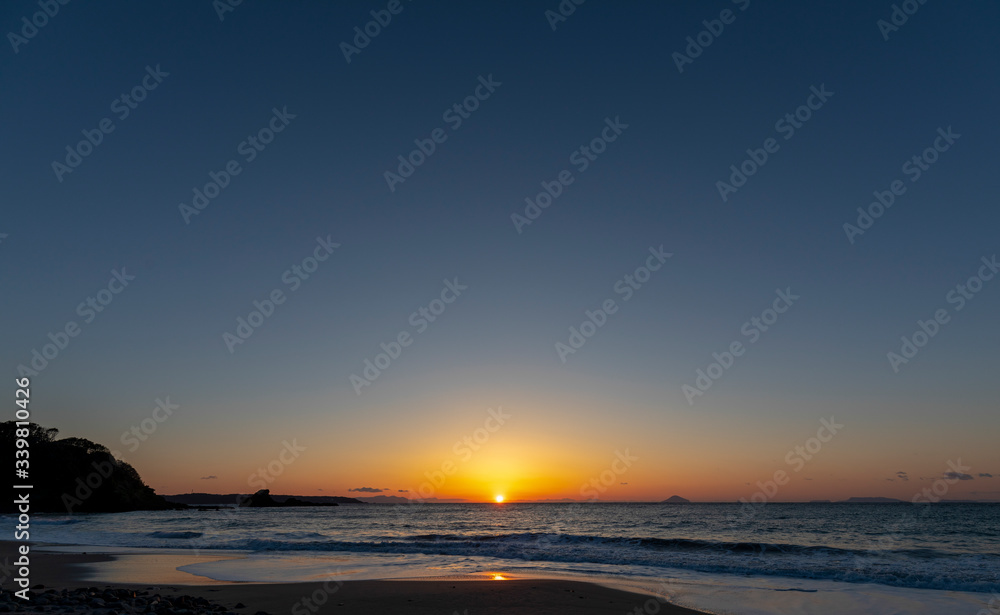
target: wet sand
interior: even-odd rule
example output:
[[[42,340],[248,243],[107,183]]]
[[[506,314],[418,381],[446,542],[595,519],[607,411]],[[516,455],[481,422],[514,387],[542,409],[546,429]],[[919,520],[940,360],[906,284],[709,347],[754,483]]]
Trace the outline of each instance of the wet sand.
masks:
[[[288,583],[222,583],[176,570],[176,566],[197,561],[218,560],[226,557],[171,552],[146,554],[60,553],[31,550],[31,586],[44,585],[35,592],[83,587],[135,589],[165,596],[185,595],[205,598],[239,615],[255,615],[259,610],[274,615],[405,613],[445,615],[508,614],[624,614],[635,613],[694,614],[699,612],[669,604],[658,598],[579,581],[544,579],[480,580],[443,579]],[[0,574],[4,591],[19,590],[6,563],[16,560],[16,543],[0,542]]]

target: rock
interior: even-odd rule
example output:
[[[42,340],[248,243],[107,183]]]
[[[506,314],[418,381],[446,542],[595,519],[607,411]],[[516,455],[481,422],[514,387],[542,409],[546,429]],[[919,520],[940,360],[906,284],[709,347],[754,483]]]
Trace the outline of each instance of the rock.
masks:
[[[270,496],[269,489],[261,489],[255,493],[239,503],[239,507],[277,507],[281,505]]]

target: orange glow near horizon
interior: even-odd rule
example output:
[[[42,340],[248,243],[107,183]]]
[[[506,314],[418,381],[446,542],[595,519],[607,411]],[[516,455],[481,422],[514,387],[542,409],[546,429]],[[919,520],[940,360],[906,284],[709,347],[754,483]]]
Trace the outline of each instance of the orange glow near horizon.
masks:
[[[948,426],[898,442],[886,443],[898,424],[878,417],[859,418],[808,459],[794,451],[816,435],[820,419],[809,416],[773,423],[722,420],[717,416],[668,411],[639,399],[611,419],[604,413],[626,395],[614,382],[599,381],[600,390],[590,390],[592,383],[558,373],[553,378],[566,391],[557,395],[535,390],[521,393],[485,388],[475,396],[461,390],[384,400],[360,412],[330,418],[328,396],[295,399],[294,406],[317,410],[287,424],[267,418],[246,425],[237,438],[219,438],[233,426],[218,417],[239,411],[270,418],[267,411],[282,401],[269,395],[258,399],[235,398],[199,408],[197,429],[179,429],[180,423],[167,422],[135,451],[124,449],[123,459],[133,465],[144,481],[162,495],[192,493],[252,493],[265,487],[275,495],[371,497],[388,496],[429,501],[454,500],[502,505],[536,501],[622,501],[659,502],[675,494],[695,502],[734,502],[769,493],[777,471],[788,479],[768,501],[840,500],[858,496],[892,497],[908,501],[930,483],[897,479],[894,471],[905,470],[912,476],[936,477],[949,470],[944,462],[956,450],[971,451],[962,461],[979,471],[996,473],[995,431],[982,429],[973,434]],[[948,498],[998,500],[1000,494],[983,479],[951,485]],[[63,431],[111,446],[121,438],[120,426]],[[504,425],[490,432],[497,425],[483,400],[504,397]],[[815,416],[837,416],[837,409],[819,405]],[[390,409],[405,402],[408,411],[395,414]],[[645,419],[654,427],[635,428]]]

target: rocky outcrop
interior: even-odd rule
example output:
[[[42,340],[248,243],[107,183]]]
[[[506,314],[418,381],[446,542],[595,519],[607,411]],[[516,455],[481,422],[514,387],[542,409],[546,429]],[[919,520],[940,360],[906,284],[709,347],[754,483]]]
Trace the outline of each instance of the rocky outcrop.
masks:
[[[94,512],[121,512],[139,510],[159,510],[185,507],[167,502],[144,483],[135,469],[126,462],[116,459],[105,446],[80,438],[56,439],[58,429],[48,429],[33,423],[18,428],[13,421],[0,423],[0,442],[4,451],[19,449],[18,440],[26,442],[30,462],[27,483],[33,486],[30,492],[30,508],[32,512],[57,512],[61,513]],[[6,480],[3,489],[7,492],[0,502],[0,513],[14,513],[12,483]]]
[[[252,507],[256,508],[273,507],[282,506],[271,497],[268,489],[263,489],[247,497],[240,499],[239,504],[240,507]]]
[[[305,507],[328,506],[338,506],[336,502],[320,503],[306,501],[293,497],[289,497],[283,501],[276,501],[270,494],[269,489],[262,489],[249,496],[242,496],[239,500],[239,507],[246,507],[262,508],[275,507]]]

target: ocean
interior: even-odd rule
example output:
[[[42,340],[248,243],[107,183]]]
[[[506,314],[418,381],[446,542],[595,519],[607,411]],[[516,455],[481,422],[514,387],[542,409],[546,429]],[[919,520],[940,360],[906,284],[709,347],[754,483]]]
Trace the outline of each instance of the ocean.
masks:
[[[40,514],[32,523],[32,539],[42,542],[107,547],[193,549],[200,553],[241,553],[240,559],[193,564],[181,570],[218,580],[266,582],[308,580],[334,574],[343,578],[403,578],[457,575],[498,571],[511,575],[581,577],[656,592],[684,605],[724,613],[772,613],[799,604],[793,612],[827,612],[825,608],[851,608],[851,599],[863,608],[852,612],[1000,613],[1000,504],[770,504],[759,506],[732,504],[551,503],[509,504],[345,505],[321,508],[198,510],[62,516]]]

